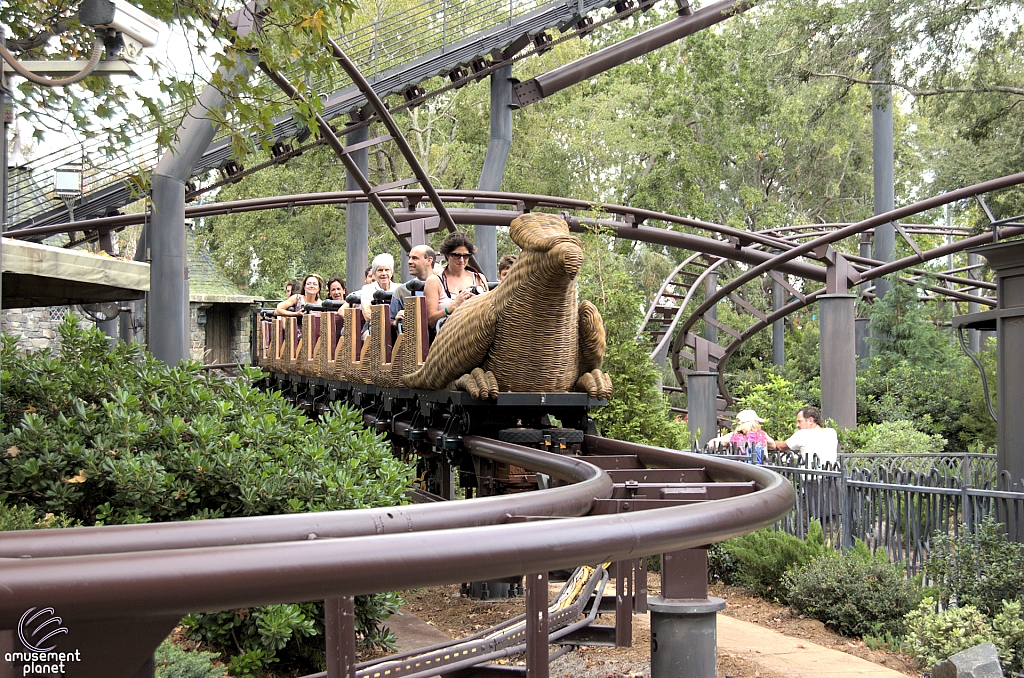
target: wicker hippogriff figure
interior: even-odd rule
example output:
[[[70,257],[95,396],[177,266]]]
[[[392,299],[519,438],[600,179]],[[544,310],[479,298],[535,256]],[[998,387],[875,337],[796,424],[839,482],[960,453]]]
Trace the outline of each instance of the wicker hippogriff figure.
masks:
[[[599,369],[605,355],[606,343],[604,326],[597,308],[588,301],[578,302],[575,279],[583,261],[582,245],[560,217],[540,212],[521,215],[510,224],[510,238],[524,250],[504,282],[490,293],[472,298],[452,313],[433,345],[422,368],[402,378],[402,383],[413,388],[439,389],[453,386],[467,391],[476,399],[496,398],[498,391],[550,392],[580,390],[602,399],[611,395],[611,379]]]

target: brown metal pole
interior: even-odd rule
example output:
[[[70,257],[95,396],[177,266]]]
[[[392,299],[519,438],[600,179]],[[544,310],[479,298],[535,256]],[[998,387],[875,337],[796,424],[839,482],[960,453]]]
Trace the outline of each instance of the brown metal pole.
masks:
[[[633,559],[616,562],[614,566],[616,581],[615,643],[616,647],[632,647],[633,586]]]
[[[350,596],[343,596],[324,600],[325,614],[326,654],[327,678],[356,678],[356,630],[354,612],[354,598]]]
[[[526,575],[526,672],[527,678],[549,678],[548,647],[548,572]]]

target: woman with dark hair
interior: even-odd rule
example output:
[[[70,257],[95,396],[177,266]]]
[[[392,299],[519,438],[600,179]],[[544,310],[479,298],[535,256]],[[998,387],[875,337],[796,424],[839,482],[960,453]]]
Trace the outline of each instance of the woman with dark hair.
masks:
[[[308,274],[303,280],[302,290],[296,292],[276,306],[275,316],[300,317],[304,314],[302,308],[307,304],[315,304],[321,299],[321,292],[324,286],[323,280],[318,274]]]
[[[428,325],[433,328],[462,304],[476,294],[486,293],[488,288],[486,279],[480,272],[469,266],[469,259],[476,251],[476,247],[471,238],[465,233],[457,231],[447,235],[440,248],[440,253],[447,263],[442,272],[427,279],[424,287],[425,305],[429,312]]]
[[[344,280],[337,276],[330,279],[327,283],[328,298],[337,301],[344,301],[347,292]]]

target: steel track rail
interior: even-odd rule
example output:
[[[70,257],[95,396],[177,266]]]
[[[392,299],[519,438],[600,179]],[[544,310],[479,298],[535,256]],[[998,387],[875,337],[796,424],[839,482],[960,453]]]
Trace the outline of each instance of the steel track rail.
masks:
[[[646,464],[679,468],[703,468],[713,481],[754,481],[755,493],[697,504],[625,514],[411,532],[197,548],[168,548],[157,550],[0,560],[3,596],[0,600],[0,628],[13,629],[23,611],[43,599],[59,601],[66,623],[162,620],[197,610],[228,609],[301,600],[313,600],[493,578],[572,567],[580,563],[606,562],[706,545],[770,525],[789,512],[795,495],[792,485],[776,473],[755,466],[674,451],[589,438],[593,450],[616,449],[638,455]],[[537,455],[554,456],[487,439],[466,436],[463,443],[472,450],[498,449],[516,464],[537,463]],[[458,501],[455,512],[475,513],[479,500]],[[241,518],[235,525],[263,525],[267,517]],[[67,532],[91,533],[96,528],[71,528]],[[203,529],[201,524],[189,522],[187,528]]]

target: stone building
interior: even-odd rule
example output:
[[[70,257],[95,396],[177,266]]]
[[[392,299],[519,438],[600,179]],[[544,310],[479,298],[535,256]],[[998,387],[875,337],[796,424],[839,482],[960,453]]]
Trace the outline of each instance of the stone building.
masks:
[[[247,363],[250,358],[251,313],[258,298],[246,295],[224,275],[218,266],[211,260],[208,250],[199,246],[191,235],[188,240],[190,309],[189,323],[191,354],[192,359],[208,364]]]
[[[208,250],[199,247],[190,234],[188,245],[190,305],[189,324],[191,358],[205,364],[248,363],[250,358],[251,313],[257,298],[246,295],[224,275],[211,259]],[[69,315],[74,314],[87,323],[91,322],[73,302],[64,304],[29,306],[4,309],[0,318],[0,330],[17,338],[21,350],[36,350],[47,347],[59,348],[58,326]],[[135,304],[136,308],[133,322],[138,328],[137,340],[144,341],[147,321],[145,303],[141,301]],[[5,302],[8,301],[7,277],[10,273],[5,270]],[[115,264],[119,261],[108,258],[105,263]],[[78,254],[65,250],[61,255]],[[132,266],[146,266],[134,262]]]

